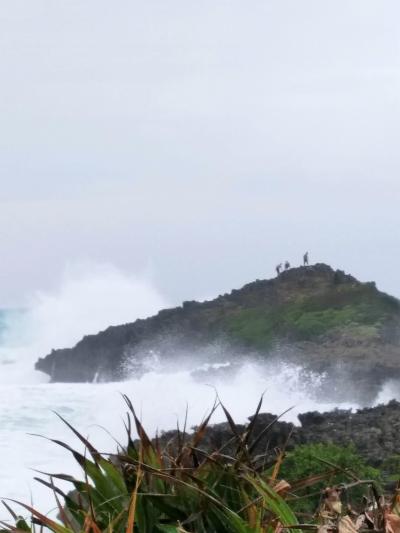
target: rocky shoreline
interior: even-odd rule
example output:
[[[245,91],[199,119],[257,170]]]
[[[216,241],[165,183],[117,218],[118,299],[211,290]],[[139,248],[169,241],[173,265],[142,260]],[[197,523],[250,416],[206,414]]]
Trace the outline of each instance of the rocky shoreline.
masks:
[[[267,365],[270,360],[293,362],[311,371],[332,376],[332,384],[327,383],[327,394],[339,385],[335,392],[343,400],[358,401],[365,404],[373,401],[382,385],[387,379],[400,376],[400,302],[395,298],[380,292],[373,283],[361,283],[352,276],[323,264],[289,269],[271,280],[257,280],[229,293],[205,302],[184,302],[181,307],[163,310],[153,317],[110,328],[98,334],[84,337],[75,347],[55,350],[37,361],[36,369],[48,374],[53,382],[90,382],[95,380],[112,381],[124,379],[127,373],[127,363],[135,368],[135,376],[140,375],[142,362],[151,353],[156,352],[162,358],[175,358],[178,351],[190,358],[193,351],[207,350],[212,343],[224,342],[232,354],[256,353]],[[354,385],[348,387],[349,379]]]
[[[355,412],[339,409],[326,413],[310,412],[299,415],[300,426],[278,420],[276,415],[265,413],[259,414],[256,420],[254,431],[255,436],[259,435],[267,426],[272,425],[254,449],[254,454],[264,454],[268,449],[273,456],[275,448],[291,450],[297,445],[313,443],[331,443],[343,446],[353,445],[361,456],[372,466],[380,468],[387,460],[400,455],[399,439],[400,431],[400,402],[393,400],[387,404],[374,407],[360,409]],[[228,422],[208,426],[201,447],[206,450],[216,450],[225,445],[224,452],[227,456],[234,450],[235,444],[232,440],[233,433]],[[164,443],[173,442],[177,435],[176,431],[170,431],[162,434],[161,438]],[[238,433],[244,432],[246,424],[237,424]]]

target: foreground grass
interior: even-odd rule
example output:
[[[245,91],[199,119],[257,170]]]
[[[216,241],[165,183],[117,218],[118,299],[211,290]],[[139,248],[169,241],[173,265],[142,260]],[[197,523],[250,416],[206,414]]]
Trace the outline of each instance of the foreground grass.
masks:
[[[222,406],[232,433],[230,444],[234,443],[236,451],[230,457],[224,453],[225,444],[221,449],[207,452],[200,448],[210,419],[217,406],[190,437],[184,431],[177,431],[175,438],[161,447],[159,439],[152,440],[148,437],[129,400],[125,397],[129,410],[126,426],[128,443],[112,455],[101,453],[74,428],[64,421],[81,441],[85,449],[83,454],[58,441],[53,441],[68,450],[82,467],[83,479],[76,479],[65,474],[51,475],[48,480],[39,479],[53,494],[58,508],[59,520],[52,520],[31,506],[20,504],[30,515],[29,520],[18,516],[8,503],[4,502],[12,516],[13,524],[3,523],[3,531],[33,531],[44,528],[57,533],[99,532],[154,533],[192,532],[201,533],[281,533],[284,529],[296,533],[305,530],[326,528],[322,532],[354,533],[366,528],[387,533],[400,533],[397,495],[389,502],[384,502],[375,481],[361,482],[352,469],[345,466],[325,464],[326,468],[296,480],[290,473],[290,461],[285,465],[285,450],[276,450],[274,461],[270,462],[271,451],[263,455],[254,455],[254,449],[271,427],[265,427],[259,435],[254,434],[255,423],[261,407],[261,400],[254,416],[244,432],[240,433],[228,411]],[[337,479],[350,479],[350,483],[322,490],[321,504],[315,512],[297,515],[294,510],[305,497],[309,498],[308,489],[330,479]],[[341,507],[341,494],[348,494],[351,488],[365,486],[369,495],[362,508],[350,511]],[[73,491],[67,494],[60,490],[56,485],[58,479],[69,481]],[[279,476],[286,468],[290,484]],[[131,433],[133,424],[139,437],[135,442]]]

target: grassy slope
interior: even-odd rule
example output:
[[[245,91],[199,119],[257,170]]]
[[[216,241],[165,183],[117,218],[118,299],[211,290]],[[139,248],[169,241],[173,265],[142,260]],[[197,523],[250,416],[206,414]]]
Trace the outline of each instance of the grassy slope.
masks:
[[[260,306],[238,310],[225,319],[225,327],[230,336],[238,340],[259,349],[268,349],[277,341],[284,339],[295,341],[300,340],[312,340],[331,331],[345,328],[352,331],[352,335],[361,335],[365,337],[373,337],[377,336],[382,325],[400,312],[400,302],[392,297],[377,291],[373,284],[361,284],[357,285],[341,285],[330,289],[322,295],[296,298],[289,302],[277,307]]]

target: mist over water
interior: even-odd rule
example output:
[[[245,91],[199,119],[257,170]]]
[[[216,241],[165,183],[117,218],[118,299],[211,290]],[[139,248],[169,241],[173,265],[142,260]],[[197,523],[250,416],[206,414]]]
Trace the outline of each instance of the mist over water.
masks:
[[[383,386],[375,401],[376,405],[389,403],[388,402],[393,399],[400,399],[400,382],[397,378],[386,382]]]
[[[28,383],[43,381],[44,377],[37,372],[33,372],[33,364],[39,357],[48,354],[51,349],[74,346],[84,335],[96,333],[112,325],[122,324],[140,318],[144,318],[153,314],[167,305],[165,301],[149,282],[130,277],[109,265],[74,265],[66,271],[58,289],[53,294],[39,291],[29,296],[26,310],[16,313],[10,313],[8,321],[5,317],[6,330],[3,335],[0,357],[1,370],[0,383]]]
[[[150,433],[175,427],[179,419],[182,424],[187,407],[189,427],[198,424],[213,405],[217,393],[236,420],[242,423],[253,413],[261,395],[265,393],[263,411],[278,414],[289,408],[294,407],[284,418],[296,422],[298,412],[333,409],[335,405],[315,400],[321,378],[312,374],[305,374],[300,367],[277,362],[265,365],[245,354],[233,360],[226,345],[212,346],[203,352],[181,353],[179,359],[166,362],[155,353],[147,354],[145,373],[139,377],[132,371],[130,379],[119,383],[48,384],[46,376],[33,370],[34,361],[54,348],[73,346],[84,334],[95,333],[111,325],[129,322],[151,315],[168,305],[149,282],[130,277],[111,267],[103,266],[89,269],[75,268],[67,273],[56,291],[51,294],[39,292],[31,296],[27,310],[9,313],[6,317],[0,352],[0,452],[2,472],[0,479],[0,496],[29,501],[31,490],[34,503],[47,512],[53,505],[49,492],[32,481],[34,474],[30,469],[54,473],[59,472],[78,473],[77,465],[64,449],[28,433],[38,434],[63,440],[80,449],[80,445],[55,415],[54,410],[65,417],[85,435],[89,436],[101,451],[115,451],[115,443],[101,426],[107,428],[117,440],[125,441],[122,419],[126,410],[120,393],[125,393],[130,397],[146,428]],[[225,419],[222,411],[218,409],[213,418],[214,423]],[[383,394],[392,394],[389,389]]]

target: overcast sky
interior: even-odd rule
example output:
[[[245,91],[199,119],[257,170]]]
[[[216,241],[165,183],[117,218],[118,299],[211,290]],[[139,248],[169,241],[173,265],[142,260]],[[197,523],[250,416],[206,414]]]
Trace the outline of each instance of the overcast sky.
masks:
[[[171,301],[212,296],[252,280],[272,276],[276,263],[287,258],[296,264],[307,249],[313,261],[326,261],[399,296],[400,90],[400,7],[398,0],[267,0],[259,1],[117,0],[2,0],[0,14],[0,243],[0,305],[19,305],[32,289],[47,289],[56,284],[67,264],[83,261],[112,264],[126,273],[151,273],[154,283]]]

